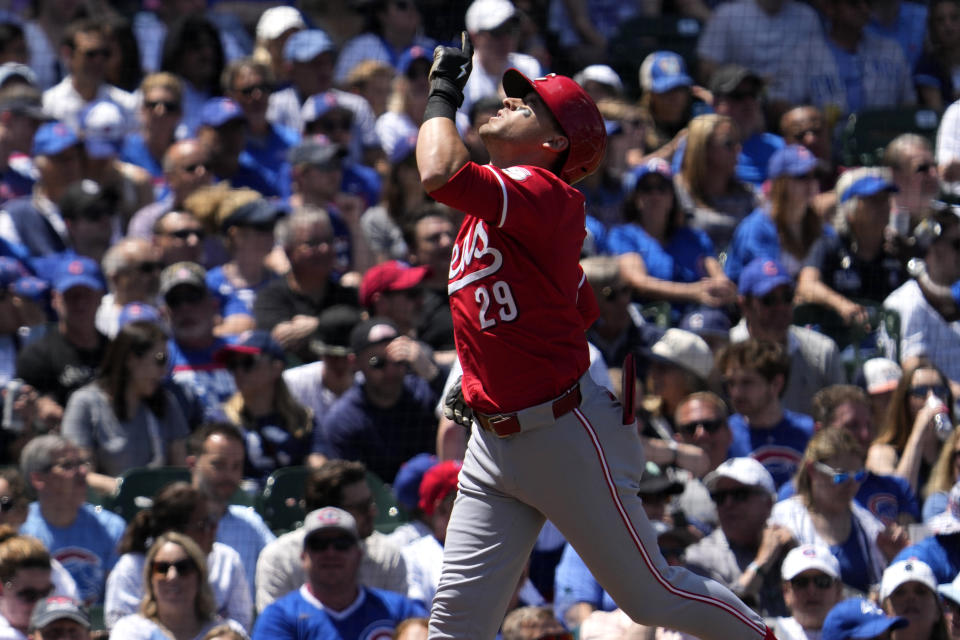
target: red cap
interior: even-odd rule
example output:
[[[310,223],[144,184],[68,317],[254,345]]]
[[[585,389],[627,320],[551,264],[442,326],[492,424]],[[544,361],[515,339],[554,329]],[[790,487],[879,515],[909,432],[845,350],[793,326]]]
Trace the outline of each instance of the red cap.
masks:
[[[418,285],[427,277],[430,268],[426,266],[415,266],[396,260],[379,264],[367,270],[362,280],[359,291],[359,299],[362,306],[369,307],[372,303],[372,298],[375,293],[379,293],[408,290]]]
[[[432,516],[438,504],[452,491],[456,490],[459,472],[462,466],[462,461],[444,461],[432,466],[424,475],[420,484],[418,506],[425,515]]]

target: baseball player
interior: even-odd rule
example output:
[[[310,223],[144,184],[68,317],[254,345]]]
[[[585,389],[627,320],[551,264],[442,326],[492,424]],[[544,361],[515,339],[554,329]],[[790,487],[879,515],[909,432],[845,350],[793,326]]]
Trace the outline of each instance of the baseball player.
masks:
[[[434,199],[466,213],[452,253],[448,287],[458,354],[463,366],[462,395],[467,407],[452,407],[475,422],[459,480],[459,492],[447,532],[441,580],[432,607],[429,638],[493,639],[545,517],[558,527],[620,607],[637,622],[682,630],[705,640],[775,638],[760,618],[720,584],[668,565],[658,551],[656,537],[636,494],[644,456],[635,422],[624,423],[617,399],[589,379],[586,330],[599,313],[578,261],[584,234],[584,197],[570,185],[597,169],[606,147],[604,123],[594,103],[571,79],[556,75],[530,80],[513,68],[504,73],[504,107],[478,130],[492,161],[483,167],[472,162],[453,122],[471,66],[472,48],[465,33],[462,48],[437,47],[430,75],[431,89],[416,149],[422,184]]]

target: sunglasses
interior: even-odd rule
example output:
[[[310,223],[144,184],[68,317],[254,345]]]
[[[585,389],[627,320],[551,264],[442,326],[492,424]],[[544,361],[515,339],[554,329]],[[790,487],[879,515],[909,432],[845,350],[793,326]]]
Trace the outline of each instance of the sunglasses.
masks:
[[[636,185],[636,191],[640,193],[649,193],[656,192],[665,193],[672,192],[674,186],[669,181],[663,180],[653,180],[649,181],[642,181]]]
[[[770,308],[781,305],[792,305],[794,297],[793,289],[788,291],[779,293],[775,292],[771,292],[759,298],[760,303],[765,307]]]
[[[167,576],[171,567],[175,568],[178,576],[186,576],[191,575],[196,572],[196,567],[192,560],[185,558],[174,562],[160,561],[154,561],[151,566],[153,575],[158,576]]]
[[[719,507],[724,505],[728,499],[732,499],[736,503],[741,503],[745,502],[755,495],[761,492],[751,488],[737,488],[735,489],[721,490],[710,493],[711,500]]]
[[[77,459],[77,460],[60,461],[51,465],[50,469],[57,469],[63,472],[67,472],[68,473],[76,471],[82,468],[88,469],[91,467],[91,463],[86,460]]]
[[[52,594],[55,586],[51,585],[43,589],[29,588],[25,588],[19,591],[14,592],[15,597],[20,600],[27,603],[35,603],[47,597]],[[6,587],[11,587],[13,583],[7,583]]]
[[[206,291],[191,287],[189,288],[184,287],[183,290],[166,295],[166,303],[171,309],[175,309],[185,304],[196,304],[202,302],[206,297]]]
[[[153,111],[158,107],[161,105],[166,113],[178,113],[180,110],[180,105],[178,102],[170,101],[162,101],[158,100],[156,101],[144,101],[144,105],[148,110]]]
[[[690,422],[676,425],[675,431],[681,435],[688,437],[694,436],[698,428],[702,427],[706,433],[713,434],[726,425],[726,421],[722,419],[713,419],[711,420],[703,420]]]
[[[259,358],[254,356],[247,356],[243,357],[235,358],[229,360],[226,364],[226,368],[231,371],[239,371],[248,372],[254,368],[259,361]]]
[[[819,471],[825,474],[832,476],[832,483],[836,485],[843,484],[851,480],[858,483],[862,483],[866,479],[867,473],[865,469],[861,469],[856,471],[848,471],[836,469],[822,462],[815,462],[813,466]]]
[[[830,588],[835,582],[833,578],[824,574],[820,574],[813,576],[798,576],[788,580],[794,590],[802,590],[812,583],[818,590],[825,590]]]
[[[111,50],[105,47],[104,48],[90,49],[82,52],[86,59],[91,60],[97,58],[109,58],[111,55]]]
[[[346,551],[351,549],[356,546],[356,540],[350,536],[344,535],[331,538],[316,537],[316,536],[308,538],[305,542],[307,549],[312,552],[323,552],[332,546],[337,551]]]
[[[247,87],[235,89],[235,91],[245,97],[251,97],[258,92],[263,95],[269,94],[272,90],[272,86],[266,83],[261,83]]]
[[[946,385],[939,384],[927,385],[921,385],[911,386],[909,389],[909,394],[914,397],[921,398],[926,398],[931,392],[936,396],[943,398],[947,398],[949,391]]]
[[[622,285],[617,287],[606,286],[601,289],[601,294],[603,298],[609,302],[613,302],[619,298],[630,294],[630,286]]]
[[[205,240],[205,231],[198,229],[181,229],[162,234],[164,235],[186,241],[192,236],[196,236],[199,241]]]
[[[375,356],[371,356],[368,361],[368,365],[375,370],[381,370],[390,364],[395,364],[401,366],[406,366],[405,362],[390,360],[385,357]]]

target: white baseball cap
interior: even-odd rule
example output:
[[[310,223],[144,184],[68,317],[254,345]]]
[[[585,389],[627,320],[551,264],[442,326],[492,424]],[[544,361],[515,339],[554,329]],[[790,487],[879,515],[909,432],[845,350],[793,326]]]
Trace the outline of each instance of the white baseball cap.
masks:
[[[573,76],[574,81],[583,86],[585,82],[590,81],[609,86],[613,88],[618,92],[622,92],[623,88],[622,80],[613,68],[604,64],[592,64],[582,69]]]
[[[714,367],[714,358],[709,346],[703,338],[691,332],[675,328],[669,328],[650,350],[650,354],[655,358],[676,365],[693,373],[705,381]]]
[[[781,567],[781,575],[784,580],[789,580],[802,573],[809,570],[818,570],[835,579],[840,579],[840,570],[838,560],[833,556],[829,549],[822,545],[810,544],[804,544],[791,549],[784,558]]]
[[[470,33],[495,30],[516,15],[516,7],[508,0],[475,0],[466,11],[465,18],[465,26]]]
[[[936,594],[938,592],[936,579],[930,566],[918,558],[912,558],[890,564],[882,574],[880,593],[881,602],[887,599],[898,587],[907,582],[914,581],[923,584]]]
[[[950,583],[942,584],[938,584],[938,592],[945,598],[947,598],[960,606],[960,574]]]
[[[894,390],[902,377],[902,368],[895,362],[886,358],[879,357],[866,360],[862,368],[867,394],[876,394],[888,392]]]
[[[275,40],[290,29],[305,29],[306,25],[299,11],[291,6],[276,6],[263,12],[256,26],[256,39],[263,41]]]
[[[762,488],[773,496],[777,495],[774,480],[769,472],[759,461],[749,457],[728,458],[704,478],[704,485],[712,492],[721,478],[728,478],[747,486]]]

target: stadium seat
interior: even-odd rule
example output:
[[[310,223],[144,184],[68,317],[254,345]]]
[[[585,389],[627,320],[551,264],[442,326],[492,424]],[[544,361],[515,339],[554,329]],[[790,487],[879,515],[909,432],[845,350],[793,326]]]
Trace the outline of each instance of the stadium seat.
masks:
[[[391,488],[382,481],[375,473],[368,471],[366,480],[371,490],[377,507],[377,514],[374,525],[376,530],[385,534],[389,533],[408,520],[408,516],[400,505],[398,504]]]
[[[875,166],[880,164],[884,147],[897,136],[904,133],[915,133],[928,138],[933,144],[939,122],[939,116],[934,110],[912,107],[914,108],[871,110],[851,114],[842,126],[841,141],[842,161],[845,166]]]
[[[147,468],[133,468],[121,475],[116,494],[101,501],[104,507],[119,514],[128,522],[142,509],[150,506],[154,495],[161,489],[172,482],[181,481],[190,481],[190,471],[185,467],[165,467]]]
[[[292,530],[300,526],[306,514],[303,500],[305,492],[305,486],[309,470],[306,466],[292,466],[278,469],[269,476],[260,495],[258,511],[272,531],[277,534]]]

